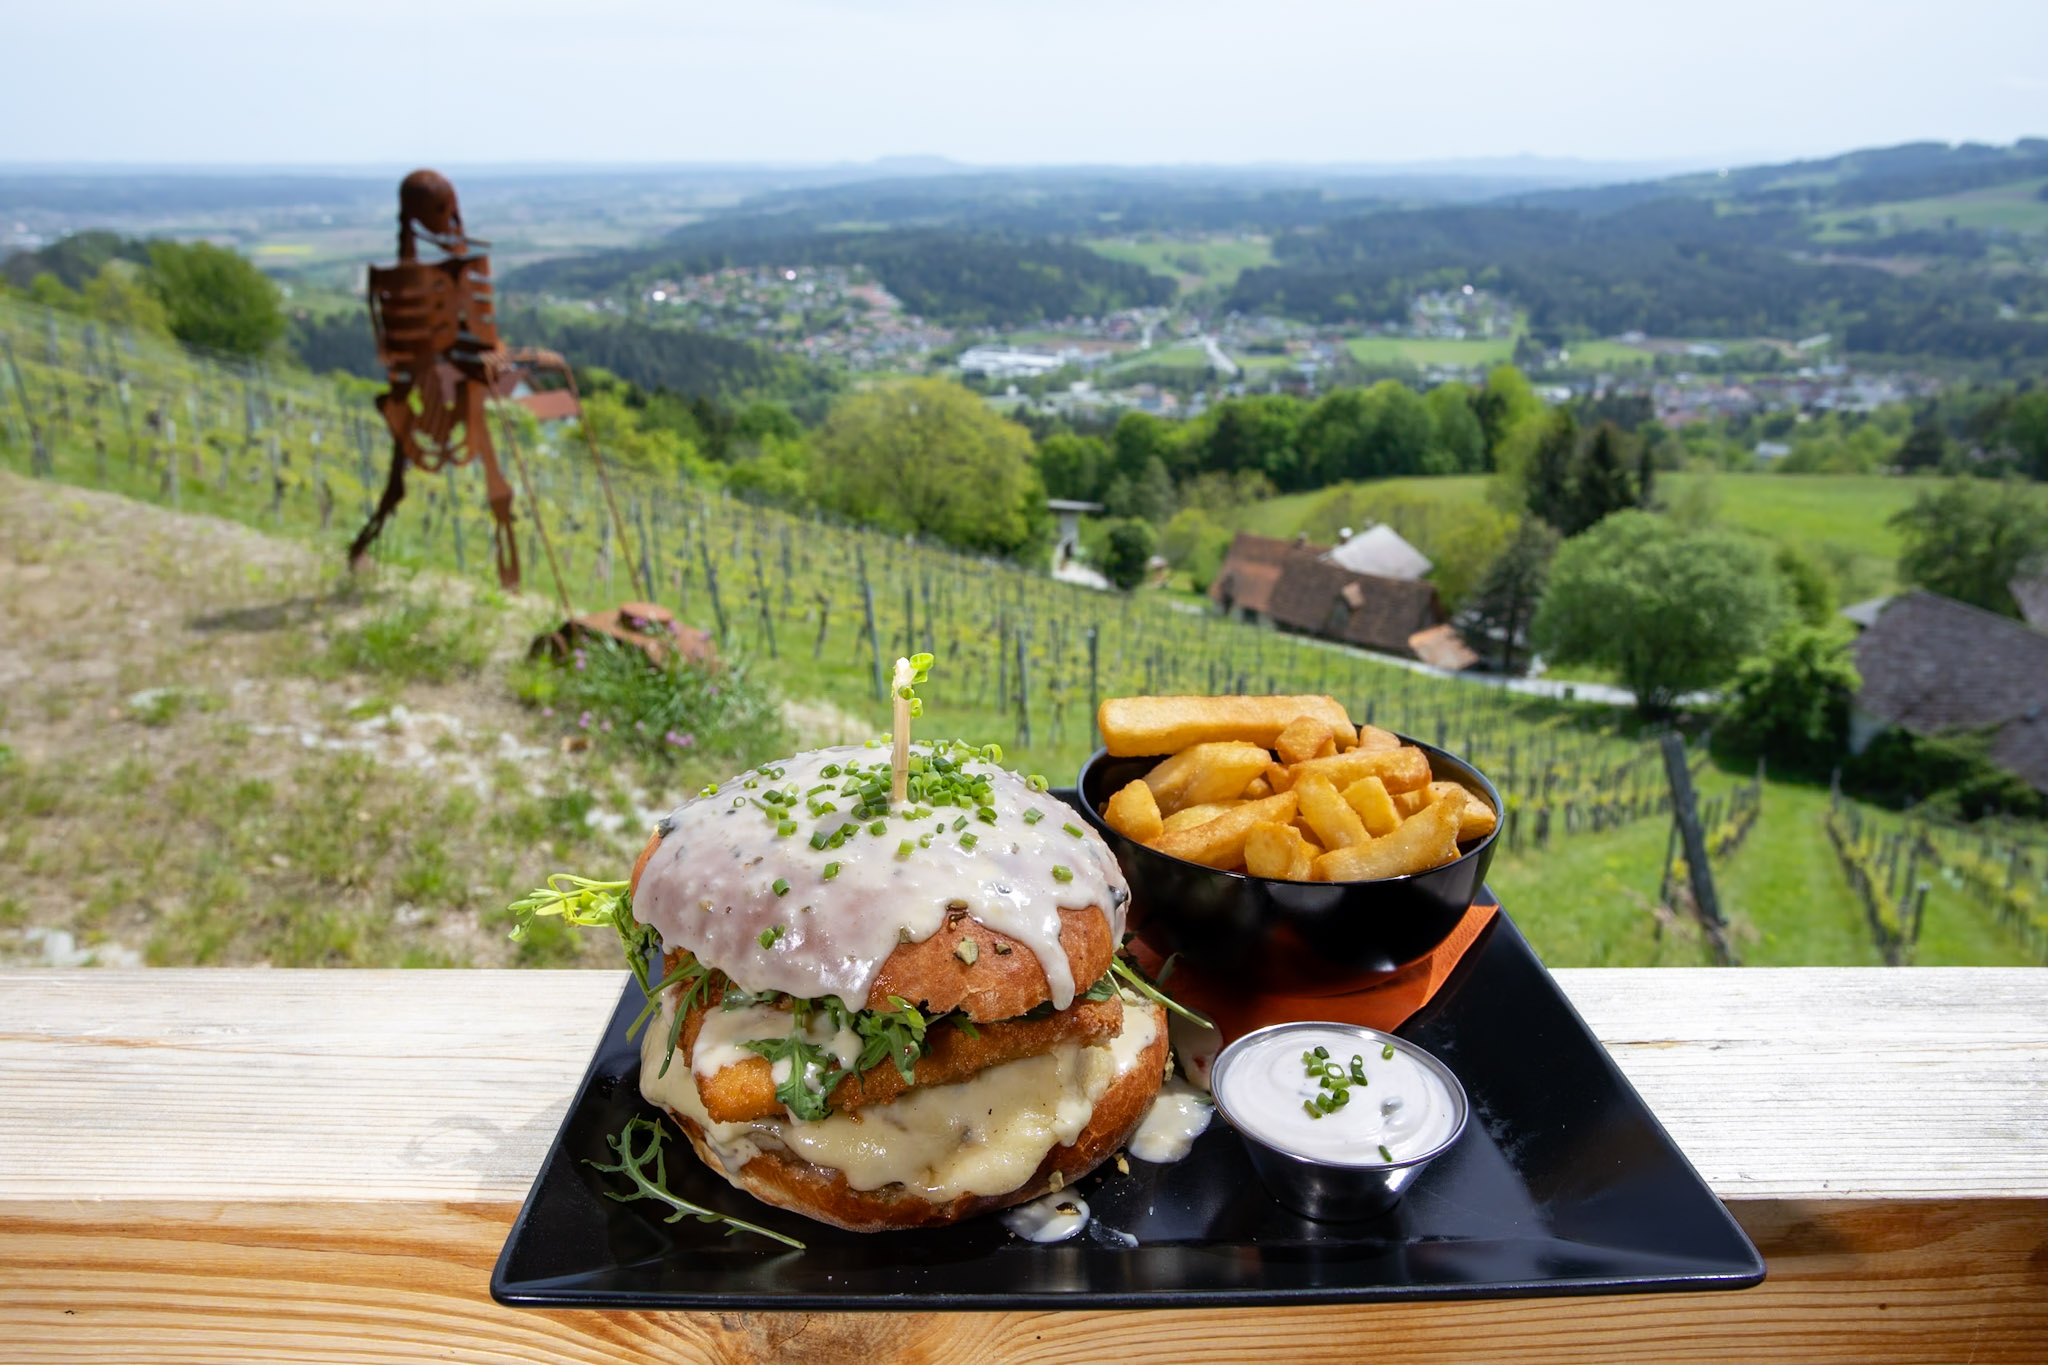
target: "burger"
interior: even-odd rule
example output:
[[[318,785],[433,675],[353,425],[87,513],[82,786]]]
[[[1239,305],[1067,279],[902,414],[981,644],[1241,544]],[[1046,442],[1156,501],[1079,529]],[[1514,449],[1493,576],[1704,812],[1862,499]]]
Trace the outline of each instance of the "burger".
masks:
[[[1110,848],[1034,779],[1004,769],[994,748],[900,742],[894,747],[827,747],[761,766],[704,791],[661,820],[634,868],[614,927],[650,960],[640,1083],[643,1098],[671,1116],[705,1164],[735,1186],[768,1203],[853,1231],[932,1227],[1028,1201],[1078,1180],[1124,1145],[1157,1095],[1170,1061],[1163,997],[1119,958],[1129,891]]]

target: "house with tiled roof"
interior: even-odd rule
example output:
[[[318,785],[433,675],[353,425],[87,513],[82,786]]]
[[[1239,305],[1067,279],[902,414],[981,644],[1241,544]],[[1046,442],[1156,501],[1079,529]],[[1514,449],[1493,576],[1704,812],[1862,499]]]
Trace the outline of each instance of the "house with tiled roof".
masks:
[[[1357,573],[1327,559],[1325,548],[1303,540],[1287,541],[1240,532],[1210,588],[1211,597],[1226,613],[1403,657],[1417,657],[1411,638],[1447,620],[1435,587],[1427,582]]]
[[[1863,683],[1852,708],[1850,745],[1860,753],[1878,734],[1895,725],[1921,737],[1973,732],[1987,736],[1991,759],[2040,790],[2048,793],[2048,634],[2016,621],[1937,594],[1914,589],[1890,600],[1854,642],[1855,661]]]

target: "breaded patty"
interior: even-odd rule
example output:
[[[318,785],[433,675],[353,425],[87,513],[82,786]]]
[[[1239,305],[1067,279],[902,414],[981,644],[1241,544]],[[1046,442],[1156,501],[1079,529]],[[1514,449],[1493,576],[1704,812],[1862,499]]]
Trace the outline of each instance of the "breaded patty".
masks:
[[[842,1172],[818,1166],[780,1150],[764,1148],[737,1171],[727,1171],[710,1148],[698,1123],[686,1115],[668,1111],[709,1168],[737,1187],[764,1201],[855,1232],[945,1225],[989,1211],[1009,1207],[1076,1182],[1126,1144],[1158,1092],[1170,1049],[1164,1011],[1150,1005],[1157,1033],[1152,1043],[1096,1102],[1087,1125],[1070,1144],[1052,1147],[1031,1178],[1007,1194],[982,1196],[964,1194],[946,1202],[932,1202],[898,1184],[861,1192],[851,1188]]]
[[[1001,1021],[979,1025],[975,1037],[952,1025],[937,1026],[928,1036],[930,1050],[913,1065],[914,1085],[928,1087],[963,1081],[986,1068],[1048,1052],[1056,1046],[1073,1040],[1089,1046],[1114,1038],[1121,1030],[1124,1014],[1117,999],[1078,1002],[1073,1008],[1038,1018]],[[783,1107],[776,1097],[771,1062],[753,1055],[710,1076],[697,1076],[698,1089],[708,1115],[719,1123],[783,1117]],[[885,1062],[860,1075],[844,1077],[827,1097],[832,1108],[842,1113],[889,1103],[909,1089],[893,1064]],[[684,1025],[684,1062],[690,1062],[704,1013],[712,1006],[694,1006]]]

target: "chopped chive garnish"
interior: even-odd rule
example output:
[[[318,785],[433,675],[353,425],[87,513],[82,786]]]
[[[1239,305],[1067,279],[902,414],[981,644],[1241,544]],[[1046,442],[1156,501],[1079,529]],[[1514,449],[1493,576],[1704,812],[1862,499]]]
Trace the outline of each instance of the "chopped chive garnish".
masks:
[[[1382,1144],[1377,1147],[1383,1161],[1388,1162],[1392,1162],[1393,1158],[1389,1149],[1386,1145]]]
[[[1363,1065],[1362,1057],[1355,1053],[1350,1062],[1350,1075],[1353,1081],[1362,1084],[1366,1081]]]
[[[978,838],[975,834],[968,832],[961,835],[959,840],[960,846],[966,849],[972,850],[978,842]]]
[[[1051,870],[1052,875],[1056,882],[1067,883],[1072,881],[1073,875],[1071,869],[1063,865],[1054,865]]]
[[[828,881],[834,879],[839,873],[841,864],[836,861],[826,863],[822,872],[822,879]]]
[[[876,819],[868,825],[868,832],[875,836],[882,836],[886,831],[886,819]]]
[[[743,787],[748,790],[752,790],[757,789],[759,785],[758,780],[751,778],[747,778],[743,783]]]
[[[1317,1045],[1313,1050],[1315,1056],[1319,1061],[1328,1059],[1329,1054],[1325,1046]]]
[[[1321,1111],[1317,1109],[1313,1101],[1305,1100],[1303,1106],[1305,1110],[1311,1118],[1318,1119],[1323,1116]]]
[[[707,797],[716,795],[718,790],[716,783],[702,788],[699,793],[700,797]]]
[[[1391,1060],[1395,1054],[1395,1050],[1391,1043],[1383,1046],[1381,1055],[1383,1060]]]
[[[786,819],[778,822],[777,833],[779,837],[787,837],[793,835],[797,829],[796,821]]]
[[[742,796],[736,796],[731,803],[735,809],[744,807],[747,803],[747,799]]]
[[[909,839],[902,839],[899,844],[897,854],[898,858],[907,857],[918,847],[914,841]]]
[[[834,778],[841,775],[842,769],[840,765],[833,763],[824,766],[820,771],[820,776],[824,778]]]
[[[786,931],[786,926],[778,924],[760,934],[757,941],[763,949],[771,949],[782,937]]]
[[[771,890],[779,897],[787,894],[790,888],[789,882],[784,878],[777,877],[772,884]]]
[[[1027,787],[1036,792],[1043,792],[1049,789],[1049,782],[1044,776],[1037,774],[1031,774],[1026,778]]]
[[[956,832],[964,830],[968,822],[967,817],[962,816],[955,819],[952,823],[952,829]]]
[[[1027,825],[1034,825],[1043,819],[1043,812],[1036,807],[1025,810],[1022,817]]]
[[[1064,831],[1073,837],[1078,838],[1083,838],[1083,829],[1070,822],[1062,826]]]
[[[824,830],[816,830],[809,839],[809,846],[815,850],[823,850],[831,837]]]

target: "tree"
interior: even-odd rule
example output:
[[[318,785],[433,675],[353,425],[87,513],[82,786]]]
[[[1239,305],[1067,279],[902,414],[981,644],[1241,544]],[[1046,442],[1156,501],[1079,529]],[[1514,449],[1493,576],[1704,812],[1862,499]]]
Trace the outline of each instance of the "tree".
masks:
[[[1460,629],[1467,643],[1483,656],[1497,654],[1500,671],[1514,673],[1516,648],[1526,633],[1542,597],[1559,539],[1556,532],[1538,517],[1525,517],[1501,552],[1493,559],[1468,603],[1468,610]]]
[[[1034,466],[1030,438],[1021,427],[996,414],[964,387],[942,379],[913,379],[845,396],[833,406],[815,440],[814,493],[823,504],[859,521],[935,539],[966,549],[1006,554],[1024,552],[1040,539],[1045,525],[1043,485]]]
[[[1861,683],[1849,653],[1849,638],[1836,622],[1826,626],[1792,625],[1775,637],[1764,653],[1742,663],[1730,688],[1726,714],[1739,739],[1772,761],[1811,773],[1825,773],[1847,748],[1850,703]]]
[[[1490,372],[1483,387],[1473,400],[1473,409],[1482,429],[1487,468],[1495,467],[1497,454],[1511,431],[1523,422],[1541,417],[1544,407],[1543,402],[1534,393],[1523,374],[1515,366],[1503,364]]]
[[[1939,427],[1931,422],[1922,422],[1915,425],[1898,448],[1894,463],[1902,470],[1936,469],[1941,466],[1947,453],[1948,439]]]
[[[2010,617],[2020,614],[2008,586],[2013,579],[2038,568],[2048,556],[2048,506],[2036,490],[2023,484],[1994,482],[1959,476],[1948,479],[1938,491],[1925,491],[1889,521],[1903,536],[1898,571],[1902,579],[1937,593]]]
[[[1629,440],[1612,421],[1602,421],[1573,462],[1565,521],[1556,525],[1567,538],[1588,529],[1613,512],[1638,505],[1638,487],[1630,471],[1631,457],[1626,448]]]
[[[2037,388],[2014,400],[2008,414],[2005,431],[2006,439],[2018,457],[2021,469],[2034,479],[2048,480],[2048,388]]]
[[[1154,532],[1148,523],[1135,519],[1125,519],[1115,523],[1109,528],[1104,571],[1114,585],[1122,590],[1129,591],[1144,581],[1148,564],[1156,545]]]
[[[1530,454],[1525,479],[1525,496],[1528,512],[1557,528],[1563,529],[1572,517],[1573,469],[1578,441],[1577,422],[1568,410],[1561,408],[1554,411],[1545,422]]]
[[[1045,437],[1038,447],[1037,463],[1048,496],[1057,499],[1100,502],[1112,463],[1108,446],[1098,437],[1055,432]]]
[[[1231,533],[1200,509],[1191,506],[1182,509],[1173,516],[1160,537],[1158,550],[1172,566],[1188,573],[1193,590],[1204,593],[1213,580],[1232,539]]]
[[[1443,472],[1480,472],[1486,468],[1486,445],[1484,429],[1472,406],[1477,394],[1464,384],[1452,382],[1434,387],[1423,397],[1433,419],[1435,441],[1432,454],[1439,456],[1446,467]]]
[[[1163,462],[1156,455],[1148,461],[1140,477],[1132,488],[1128,514],[1154,524],[1162,524],[1173,515],[1176,505],[1175,488]]]
[[[1633,509],[1615,513],[1561,547],[1553,563],[1549,585],[1532,625],[1532,641],[1544,654],[1560,662],[1584,662],[1616,668],[1644,715],[1669,714],[1683,694],[1723,683],[1743,659],[1759,651],[1786,615],[1783,587],[1762,544],[1733,533],[1683,530],[1655,514]]]
[[[67,286],[53,273],[45,271],[37,274],[31,280],[27,291],[30,302],[40,306],[73,313],[84,311],[84,303],[79,294]]]
[[[258,356],[282,336],[286,325],[275,285],[238,253],[206,242],[182,243],[158,241],[150,244],[151,278],[168,317],[172,334],[188,345],[244,358]]]
[[[144,278],[140,269],[128,260],[108,260],[86,285],[82,294],[86,310],[99,321],[145,335],[170,336],[169,320],[160,300]]]
[[[1784,578],[1790,602],[1798,617],[1808,625],[1817,628],[1826,626],[1832,621],[1837,606],[1836,587],[1824,568],[1809,554],[1797,545],[1783,542],[1776,550],[1773,564]]]

